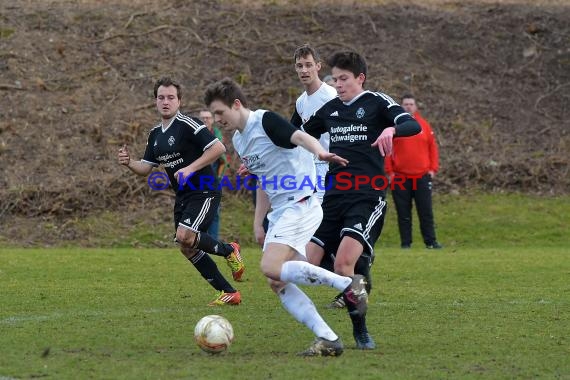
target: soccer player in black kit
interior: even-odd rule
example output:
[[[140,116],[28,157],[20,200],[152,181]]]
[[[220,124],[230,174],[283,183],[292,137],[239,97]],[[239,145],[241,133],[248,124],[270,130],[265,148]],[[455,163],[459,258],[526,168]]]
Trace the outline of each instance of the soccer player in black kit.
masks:
[[[208,253],[224,257],[231,270],[234,280],[240,281],[244,271],[244,265],[240,253],[240,246],[236,243],[226,243],[216,240],[205,232],[211,223],[220,203],[221,195],[211,164],[225,152],[225,147],[208,129],[203,122],[198,119],[184,115],[179,112],[181,101],[181,86],[170,78],[164,77],[156,82],[154,88],[157,109],[162,119],[161,123],[150,131],[143,159],[139,161],[131,160],[126,144],[119,150],[118,159],[120,164],[127,166],[133,172],[142,176],[148,176],[154,167],[163,166],[169,178],[170,183],[176,194],[174,210],[174,219],[176,231],[176,239],[182,253],[220,295],[208,305],[238,305],[241,301],[241,295],[224,277]]]
[[[325,252],[336,252],[334,271],[340,275],[353,276],[356,262],[362,255],[372,261],[374,254],[373,249],[382,229],[386,210],[385,191],[388,185],[387,181],[378,181],[384,174],[384,157],[392,152],[392,138],[415,135],[422,129],[412,116],[386,94],[364,90],[363,86],[367,76],[367,66],[363,57],[355,51],[336,52],[327,60],[338,96],[323,105],[303,126],[305,131],[317,138],[327,131],[330,135],[329,151],[349,160],[348,166],[342,167],[331,163],[326,181],[326,190],[322,205],[324,215],[322,222],[307,247],[308,262],[319,265]],[[353,332],[357,349],[374,349],[376,345],[366,326],[365,316],[349,309],[353,326]]]

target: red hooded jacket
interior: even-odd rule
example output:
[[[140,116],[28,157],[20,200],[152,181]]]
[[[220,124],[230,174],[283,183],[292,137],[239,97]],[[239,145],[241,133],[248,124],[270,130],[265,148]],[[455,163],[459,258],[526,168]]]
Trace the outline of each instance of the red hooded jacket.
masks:
[[[439,170],[438,149],[434,134],[429,124],[417,111],[413,116],[419,123],[422,130],[419,134],[407,137],[400,137],[393,139],[393,150],[392,155],[385,157],[385,171],[388,176],[395,174],[416,176],[418,175],[422,176],[431,171],[435,173]]]

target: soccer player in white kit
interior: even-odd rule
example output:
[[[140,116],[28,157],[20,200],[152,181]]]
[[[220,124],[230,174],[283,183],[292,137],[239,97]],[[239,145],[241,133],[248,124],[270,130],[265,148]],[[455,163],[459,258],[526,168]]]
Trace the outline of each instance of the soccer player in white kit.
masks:
[[[303,45],[296,49],[294,54],[295,64],[295,69],[301,83],[306,90],[296,99],[295,110],[291,118],[291,123],[299,128],[319,109],[326,103],[337,96],[337,92],[335,88],[322,81],[319,77],[319,72],[321,68],[321,61],[318,54],[313,48],[308,45]],[[320,184],[317,188],[316,194],[321,203],[323,199],[325,191],[325,177],[329,168],[328,162],[320,160],[317,156],[313,156],[316,170],[317,180]],[[324,133],[319,137],[319,142],[324,149],[328,152],[330,143],[329,133]]]
[[[228,131],[234,131],[232,142],[246,168],[259,178],[258,198],[255,214],[254,228],[257,240],[264,246],[260,269],[268,279],[272,289],[279,297],[285,309],[297,320],[312,330],[316,337],[311,346],[300,354],[306,356],[339,356],[344,348],[339,337],[320,316],[314,304],[297,285],[325,285],[343,292],[349,313],[365,315],[367,308],[367,297],[364,278],[358,274],[353,277],[339,275],[306,262],[305,247],[321,222],[322,212],[320,202],[314,195],[315,167],[310,153],[317,155],[320,159],[340,165],[347,165],[346,160],[325,150],[316,139],[298,129],[278,114],[265,110],[253,111],[247,108],[247,100],[238,84],[227,78],[208,86],[203,100],[214,115],[216,122]],[[268,232],[264,233],[261,222],[270,207]]]

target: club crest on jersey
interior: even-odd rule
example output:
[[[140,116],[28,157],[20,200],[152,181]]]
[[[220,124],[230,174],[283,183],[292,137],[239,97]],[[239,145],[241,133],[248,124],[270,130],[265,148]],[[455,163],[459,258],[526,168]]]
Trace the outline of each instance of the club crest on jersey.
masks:
[[[248,169],[252,167],[252,165],[260,160],[260,156],[257,154],[253,154],[251,155],[242,157],[242,161],[243,163]]]
[[[174,145],[175,141],[175,138],[172,136],[170,136],[168,140],[168,144],[171,146]]]
[[[365,114],[365,110],[361,107],[356,111],[356,117],[360,119],[361,118],[363,118]]]

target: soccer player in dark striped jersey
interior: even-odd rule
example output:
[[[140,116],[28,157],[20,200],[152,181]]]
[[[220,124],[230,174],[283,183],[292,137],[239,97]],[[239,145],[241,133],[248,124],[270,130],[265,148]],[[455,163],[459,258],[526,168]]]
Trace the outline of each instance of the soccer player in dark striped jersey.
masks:
[[[307,121],[312,115],[326,103],[337,96],[336,89],[319,78],[319,72],[322,66],[321,59],[316,50],[309,45],[305,44],[297,48],[294,53],[295,67],[299,79],[305,90],[296,100],[295,110],[291,118],[291,123],[297,127],[302,128],[303,123]],[[329,168],[329,164],[314,157],[317,179],[319,185],[316,190],[316,195],[322,204],[326,186],[325,179]],[[355,269],[355,274],[360,274],[365,276],[367,281],[367,292],[370,293],[371,288],[370,267],[370,263],[369,259],[363,256],[357,262]],[[336,248],[324,255],[320,264],[324,269],[333,270],[334,264],[334,256],[336,253]],[[339,293],[328,306],[330,308],[342,308],[345,306],[342,293]],[[330,143],[328,133],[324,133],[320,136],[319,141],[324,149],[328,150]]]
[[[327,61],[339,96],[324,104],[304,125],[304,131],[316,137],[328,132],[330,136],[329,151],[350,160],[348,166],[330,165],[326,180],[327,186],[323,202],[323,220],[307,247],[307,257],[310,262],[319,265],[325,253],[336,249],[334,268],[336,273],[347,276],[353,276],[356,262],[363,254],[372,261],[374,253],[373,248],[381,232],[386,210],[385,191],[388,184],[385,176],[383,181],[372,180],[384,175],[384,156],[391,154],[393,137],[413,136],[422,130],[416,120],[389,96],[383,93],[363,90],[367,72],[366,62],[360,54],[350,51],[334,53]],[[358,349],[374,349],[376,345],[366,326],[365,316],[355,314],[351,315],[353,326],[353,333]]]
[[[228,244],[213,238],[205,232],[212,221],[221,199],[221,192],[217,186],[217,179],[210,165],[225,152],[225,147],[208,129],[201,120],[181,114],[179,110],[181,102],[181,86],[167,76],[156,81],[154,88],[157,109],[163,122],[150,131],[144,156],[140,161],[131,160],[127,145],[123,146],[119,151],[118,157],[119,163],[126,166],[135,173],[142,176],[148,176],[154,167],[162,165],[167,173],[170,184],[176,194],[174,210],[174,220],[176,231],[176,240],[182,253],[196,268],[207,282],[219,292],[218,297],[208,305],[238,305],[241,301],[241,295],[222,275],[208,253],[224,257],[232,272],[234,280],[241,281],[244,270],[239,244],[233,242]],[[209,186],[203,186],[206,181]]]

